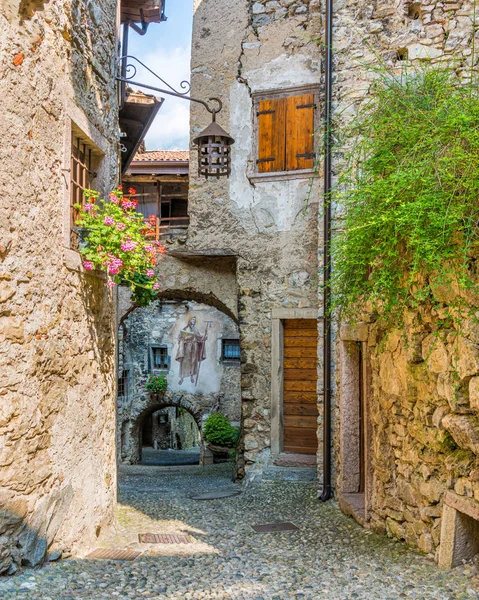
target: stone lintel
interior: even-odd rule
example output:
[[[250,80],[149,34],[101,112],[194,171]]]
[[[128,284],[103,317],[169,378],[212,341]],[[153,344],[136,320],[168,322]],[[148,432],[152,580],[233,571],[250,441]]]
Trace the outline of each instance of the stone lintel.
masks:
[[[463,496],[461,496],[450,490],[446,492],[443,503],[467,515],[475,520],[479,521],[479,502],[478,502],[471,498]]]
[[[323,318],[320,316],[318,317],[319,312],[319,308],[283,308],[280,307],[272,309],[272,319],[314,319]]]
[[[369,327],[367,323],[361,322],[355,325],[345,324],[341,325],[340,332],[340,339],[343,341],[356,341],[363,342],[367,341],[369,332]]]

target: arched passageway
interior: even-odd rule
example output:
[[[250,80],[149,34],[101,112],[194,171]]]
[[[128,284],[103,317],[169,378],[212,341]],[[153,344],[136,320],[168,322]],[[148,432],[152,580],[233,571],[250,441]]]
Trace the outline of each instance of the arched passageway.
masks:
[[[129,464],[162,464],[168,462],[164,451],[178,451],[191,450],[185,454],[187,462],[191,462],[191,457],[198,453],[198,460],[193,462],[198,463],[202,462],[203,453],[201,431],[203,417],[201,413],[190,403],[180,396],[171,396],[167,395],[158,397],[152,395],[145,398],[145,405],[142,410],[131,419],[127,420],[122,423],[120,446],[121,462]],[[171,457],[173,464],[181,464],[181,456]]]
[[[203,422],[211,412],[222,412],[233,425],[239,426],[241,419],[241,404],[239,330],[238,325],[231,315],[214,306],[183,298],[163,298],[146,307],[139,307],[128,314],[119,326],[119,357],[118,432],[119,462],[129,464],[137,464],[155,449],[160,450],[168,448],[176,450],[192,447],[197,439],[201,450],[201,431]],[[156,397],[145,389],[146,382],[159,375],[165,377],[167,388],[163,395]]]

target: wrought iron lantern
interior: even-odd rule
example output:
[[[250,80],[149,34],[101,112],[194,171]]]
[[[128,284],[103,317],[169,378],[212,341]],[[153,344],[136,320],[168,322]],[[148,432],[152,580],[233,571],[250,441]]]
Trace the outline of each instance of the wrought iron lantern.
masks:
[[[180,92],[175,89],[135,57],[124,55],[119,58],[119,66],[122,73],[116,78],[122,85],[122,93],[121,104],[125,103],[125,84],[133,85],[180,98],[203,105],[212,116],[212,123],[192,141],[198,148],[198,172],[200,176],[211,177],[228,177],[231,173],[231,146],[235,140],[220,126],[216,122],[216,114],[222,110],[222,101],[216,97],[208,99],[217,103],[218,107],[212,107],[204,100],[195,98],[188,95],[192,86],[187,82],[182,80],[180,87],[186,91]],[[170,89],[159,88],[133,80],[137,72],[136,65],[127,62],[133,60]]]
[[[231,158],[230,147],[234,143],[234,139],[220,126],[216,122],[216,111],[212,112],[213,118],[211,124],[192,141],[197,146],[198,152],[198,173],[200,176],[221,178],[219,177],[229,177],[231,170]]]

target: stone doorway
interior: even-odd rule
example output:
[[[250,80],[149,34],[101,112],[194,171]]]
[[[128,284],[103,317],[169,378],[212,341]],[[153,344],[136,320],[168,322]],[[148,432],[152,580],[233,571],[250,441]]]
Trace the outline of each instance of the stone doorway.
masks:
[[[371,486],[371,470],[369,465],[370,451],[370,427],[368,409],[368,401],[369,385],[368,381],[369,371],[367,367],[367,348],[365,340],[361,339],[361,329],[354,329],[345,326],[341,331],[340,393],[339,395],[340,411],[340,469],[338,485],[338,493],[339,503],[344,513],[352,515],[360,524],[364,525],[369,521],[368,510]]]
[[[272,316],[272,366],[271,411],[272,420],[271,443],[274,464],[299,467],[295,457],[305,457],[300,462],[302,466],[315,467],[319,439],[318,434],[318,322],[316,309],[274,309]]]

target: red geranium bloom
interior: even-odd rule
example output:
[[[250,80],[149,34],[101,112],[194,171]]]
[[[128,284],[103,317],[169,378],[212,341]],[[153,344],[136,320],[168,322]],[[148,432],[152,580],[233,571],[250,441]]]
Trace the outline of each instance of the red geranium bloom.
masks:
[[[118,187],[119,190],[123,190],[123,186],[121,183]]]
[[[131,194],[136,194],[136,189],[132,187],[131,187],[128,189],[128,193]]]

